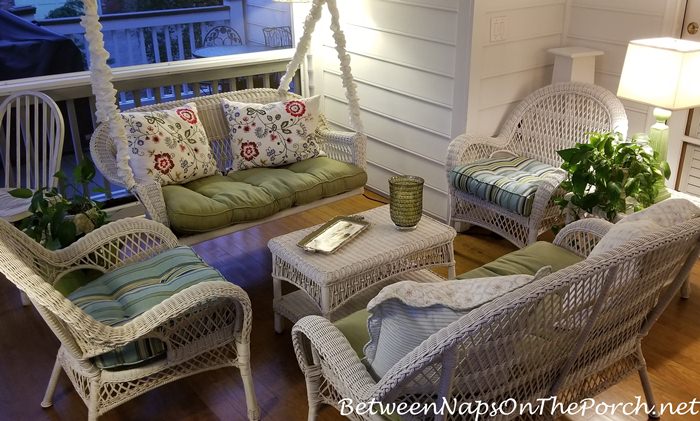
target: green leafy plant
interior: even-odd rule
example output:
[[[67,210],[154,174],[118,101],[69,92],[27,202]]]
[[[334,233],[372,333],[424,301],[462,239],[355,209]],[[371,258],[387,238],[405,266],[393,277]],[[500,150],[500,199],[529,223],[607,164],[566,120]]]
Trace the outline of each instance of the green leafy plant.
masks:
[[[649,206],[653,203],[663,187],[663,180],[670,178],[670,168],[667,162],[658,160],[658,154],[648,145],[625,141],[620,133],[593,133],[588,133],[590,143],[581,143],[572,148],[561,150],[557,152],[563,160],[561,167],[568,173],[568,178],[561,184],[562,188],[570,193],[556,201],[563,210],[572,210],[576,220],[582,212],[604,215],[606,219],[613,221],[619,213],[623,213],[630,209],[638,210]]]
[[[69,182],[68,178],[61,170],[55,174],[59,181],[59,188],[42,188],[35,191],[24,188],[17,188],[9,192],[13,197],[32,199],[29,208],[31,215],[18,222],[18,227],[33,239],[51,250],[63,248],[71,244],[83,235],[108,222],[106,213],[101,209],[101,204],[94,201],[86,194],[87,189],[81,190],[76,187],[77,184],[95,184],[94,191],[104,191],[92,181],[97,173],[94,164],[88,160],[84,160],[77,165],[73,172],[73,184]]]

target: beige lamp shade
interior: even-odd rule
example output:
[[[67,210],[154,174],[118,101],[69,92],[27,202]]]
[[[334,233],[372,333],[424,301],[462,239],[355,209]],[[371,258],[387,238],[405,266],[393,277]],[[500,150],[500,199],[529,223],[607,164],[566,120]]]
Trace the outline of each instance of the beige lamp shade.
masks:
[[[700,43],[692,41],[670,38],[654,38],[652,39],[634,40],[629,43],[617,93],[619,97],[671,110],[685,109],[700,106]]]

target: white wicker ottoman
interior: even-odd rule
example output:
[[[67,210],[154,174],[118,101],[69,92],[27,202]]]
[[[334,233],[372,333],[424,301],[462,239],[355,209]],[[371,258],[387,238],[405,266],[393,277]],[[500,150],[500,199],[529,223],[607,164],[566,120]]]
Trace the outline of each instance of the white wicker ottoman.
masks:
[[[275,331],[280,333],[282,329],[282,316],[294,322],[306,315],[319,314],[334,321],[353,310],[348,308],[350,299],[376,291],[388,283],[408,278],[416,280],[435,281],[441,278],[429,271],[408,275],[404,273],[436,266],[448,266],[450,280],[455,277],[455,267],[453,244],[456,232],[453,228],[424,215],[414,231],[397,231],[390,219],[388,206],[383,206],[359,214],[372,224],[368,229],[332,255],[307,253],[296,244],[318,226],[297,231],[271,239],[268,246],[272,254],[272,272],[274,292]],[[282,280],[300,288],[293,293],[282,295]]]

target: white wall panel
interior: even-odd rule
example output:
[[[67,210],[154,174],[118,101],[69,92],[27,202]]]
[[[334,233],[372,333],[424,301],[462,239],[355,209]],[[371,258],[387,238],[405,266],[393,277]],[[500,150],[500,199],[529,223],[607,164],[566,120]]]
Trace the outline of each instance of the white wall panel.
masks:
[[[569,25],[566,41],[566,45],[585,46],[605,51],[605,55],[597,58],[596,67],[595,83],[615,93],[618,85],[628,42],[634,39],[668,36],[679,37],[684,0],[569,0],[571,5]],[[653,121],[649,108],[645,105],[623,100],[629,121],[629,133],[646,132]],[[680,142],[669,143],[669,162],[672,168],[672,179],[669,184],[674,185],[680,153]],[[671,124],[671,138],[680,136],[684,127],[675,127]]]
[[[370,0],[355,0],[356,6],[352,8],[343,10],[343,20],[349,24],[384,31],[397,33],[412,37],[440,42],[450,45],[454,45],[456,39],[457,23],[454,17],[454,11],[446,10],[425,4],[421,5],[397,2]]]
[[[357,82],[363,121],[369,138],[368,153],[368,187],[388,194],[387,177],[398,174],[416,174],[426,179],[425,196],[425,211],[444,219],[447,204],[444,162],[448,143],[453,134],[453,112],[456,64],[459,25],[469,23],[457,21],[461,8],[468,7],[467,0],[342,0],[338,2],[341,19],[341,25],[346,35],[352,70]],[[319,25],[323,29],[314,34],[321,46],[314,50],[314,77],[316,92],[324,95],[324,110],[331,124],[348,128],[348,118],[345,92],[341,82],[338,60],[326,21]]]
[[[374,84],[393,91],[424,99],[428,101],[448,106],[452,105],[452,96],[454,83],[453,78],[423,71],[387,61],[383,61],[360,55],[354,54],[352,58],[352,66],[353,76],[360,81],[370,81]],[[335,49],[325,47],[319,50],[325,64],[325,71],[332,73],[339,74],[339,67],[334,67],[328,64],[337,62]],[[419,79],[420,83],[416,83]]]
[[[471,133],[487,135],[496,134],[508,112],[526,95],[551,81],[553,57],[547,53],[547,49],[561,46],[565,28],[566,0],[475,0],[471,62],[469,78],[469,98],[466,130]],[[492,38],[492,23],[493,19],[503,19],[505,28],[501,37]]]
[[[344,29],[347,39],[347,48],[350,52],[367,56],[376,59],[388,61],[413,67],[417,69],[435,72],[441,74],[450,76],[454,75],[455,60],[453,46],[422,39],[414,38],[399,34],[345,24]],[[332,39],[326,39],[324,45],[334,47]],[[378,2],[383,0],[374,0]]]
[[[443,161],[445,157],[445,152],[450,140],[449,136],[439,134],[408,124],[402,120],[392,119],[387,116],[365,110],[362,115],[366,134],[371,137],[404,150],[409,153],[413,153],[424,156],[429,159],[439,162]],[[326,116],[339,126],[349,130],[349,124],[347,120],[347,104],[326,96],[324,105]]]
[[[440,106],[388,90],[358,82],[358,92],[361,102],[361,108],[380,113],[401,120],[409,121],[414,125],[447,135],[449,135],[451,116],[449,108]],[[339,76],[326,72],[323,79],[325,95],[340,100],[344,100],[346,94]]]

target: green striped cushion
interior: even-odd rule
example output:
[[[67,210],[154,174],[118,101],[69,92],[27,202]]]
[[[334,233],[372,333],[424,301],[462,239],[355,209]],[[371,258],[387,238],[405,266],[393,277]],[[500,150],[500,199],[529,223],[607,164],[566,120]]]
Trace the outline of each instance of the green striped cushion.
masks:
[[[557,168],[529,158],[521,157],[512,157],[510,158],[490,158],[478,160],[471,163],[453,168],[450,174],[450,183],[457,189],[474,195],[481,199],[498,205],[522,216],[529,216],[532,210],[535,193],[541,180],[551,174],[558,172]]]
[[[98,321],[111,326],[116,326],[124,324],[168,298],[192,285],[202,282],[223,279],[219,272],[205,263],[190,247],[181,246],[164,252],[144,261],[117,269],[98,278],[68,295],[68,299]],[[164,356],[166,351],[164,343],[158,339],[150,338],[136,341],[94,358],[94,363],[99,367],[105,369],[125,368]]]

